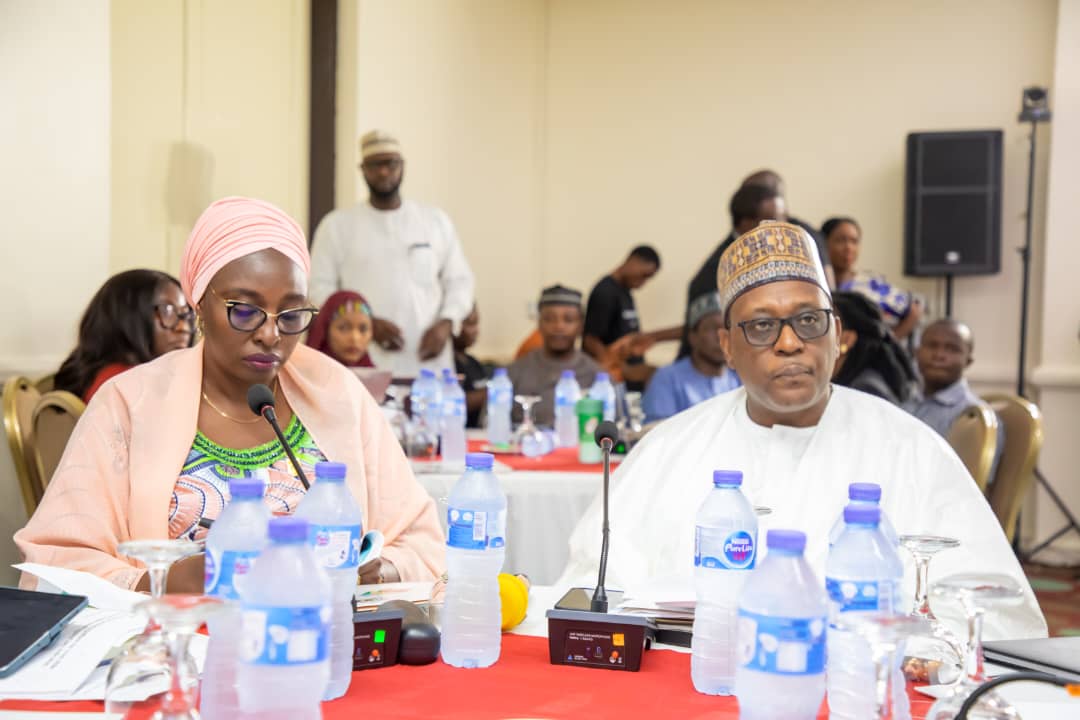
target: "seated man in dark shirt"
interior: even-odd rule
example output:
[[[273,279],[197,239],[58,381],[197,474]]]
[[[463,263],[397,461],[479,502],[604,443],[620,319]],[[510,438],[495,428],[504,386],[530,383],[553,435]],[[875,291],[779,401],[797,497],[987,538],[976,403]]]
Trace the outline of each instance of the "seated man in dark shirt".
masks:
[[[598,282],[589,295],[584,323],[583,349],[608,371],[616,382],[624,379],[631,389],[642,389],[656,369],[645,364],[641,354],[655,342],[678,339],[681,335],[681,326],[645,333],[640,333],[640,323],[632,291],[640,288],[658,272],[662,261],[655,249],[645,244],[634,248],[621,264]]]
[[[468,348],[475,344],[478,336],[479,323],[478,310],[474,304],[472,311],[463,321],[460,333],[453,338],[455,368],[456,374],[463,378],[462,385],[466,395],[467,419],[467,427],[474,428],[480,427],[480,417],[486,402],[486,386],[487,374],[483,364],[467,352]]]
[[[534,407],[533,416],[537,426],[552,427],[554,420],[554,390],[563,370],[572,370],[584,396],[592,385],[600,368],[589,356],[577,348],[577,340],[581,332],[583,320],[581,292],[559,285],[544,289],[539,300],[539,330],[543,340],[543,347],[532,351],[515,361],[507,370],[516,395],[535,395],[542,399]],[[520,407],[514,406],[514,420],[520,420],[521,414]]]

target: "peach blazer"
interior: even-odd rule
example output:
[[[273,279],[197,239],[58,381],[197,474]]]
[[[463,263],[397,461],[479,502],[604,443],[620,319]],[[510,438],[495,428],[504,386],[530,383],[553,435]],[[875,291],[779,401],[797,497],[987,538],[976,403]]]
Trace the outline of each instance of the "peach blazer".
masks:
[[[122,373],[100,388],[75,427],[59,465],[35,514],[13,538],[28,561],[94,573],[126,588],[134,588],[145,570],[117,554],[117,545],[125,540],[169,538],[168,515],[173,489],[196,434],[204,353],[201,343],[192,348],[176,351]],[[326,457],[348,464],[347,483],[361,506],[366,529],[381,529],[387,541],[382,556],[395,565],[404,581],[431,580],[445,570],[445,546],[434,502],[417,481],[392,430],[375,401],[352,372],[316,350],[299,344],[280,373],[280,389]],[[24,574],[23,587],[33,587],[37,581]]]

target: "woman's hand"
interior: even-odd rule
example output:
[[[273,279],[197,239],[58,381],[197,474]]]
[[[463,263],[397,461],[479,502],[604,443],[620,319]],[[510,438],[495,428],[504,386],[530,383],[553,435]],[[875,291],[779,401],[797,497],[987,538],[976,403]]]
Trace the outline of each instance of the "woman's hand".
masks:
[[[380,558],[376,558],[358,569],[358,584],[372,584],[392,582],[398,582],[401,580],[400,575],[395,566],[391,563]]]

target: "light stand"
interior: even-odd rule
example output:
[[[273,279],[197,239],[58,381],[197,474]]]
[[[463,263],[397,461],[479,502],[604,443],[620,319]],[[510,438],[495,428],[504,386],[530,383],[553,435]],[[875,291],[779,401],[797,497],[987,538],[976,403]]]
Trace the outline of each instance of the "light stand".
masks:
[[[1017,385],[1017,396],[1026,397],[1026,347],[1028,307],[1029,303],[1033,200],[1035,176],[1037,129],[1039,123],[1051,121],[1052,114],[1048,106],[1047,92],[1044,88],[1031,87],[1023,89],[1022,108],[1017,120],[1031,123],[1029,150],[1029,165],[1026,203],[1024,244],[1018,249],[1022,263],[1021,311]],[[1058,509],[1067,518],[1067,524],[1025,554],[1024,559],[1029,560],[1036,554],[1073,529],[1080,534],[1080,523],[1037,467],[1034,471],[1037,482],[1042,486]]]

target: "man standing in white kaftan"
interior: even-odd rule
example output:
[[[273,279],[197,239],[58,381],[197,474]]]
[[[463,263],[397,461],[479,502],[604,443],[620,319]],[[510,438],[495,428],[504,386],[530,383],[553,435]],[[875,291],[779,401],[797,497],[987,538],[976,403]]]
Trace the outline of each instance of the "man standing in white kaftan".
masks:
[[[931,581],[955,572],[1004,573],[1016,579],[1025,591],[1022,605],[990,609],[985,620],[985,639],[1046,636],[1046,624],[1029,585],[993,513],[959,459],[943,439],[918,420],[878,398],[830,383],[838,352],[839,328],[812,240],[798,227],[782,223],[764,223],[732,244],[721,260],[718,282],[726,318],[720,344],[745,387],[710,399],[664,422],[645,437],[613,475],[611,497],[611,541],[607,585],[632,590],[665,580],[689,588],[693,570],[695,513],[710,489],[714,469],[742,470],[744,491],[751,503],[772,508],[772,514],[760,518],[759,541],[770,527],[804,530],[808,538],[806,557],[823,580],[830,528],[845,506],[850,482],[877,482],[882,488],[882,507],[900,534],[932,534],[959,538],[960,547],[938,554],[931,564]],[[570,561],[559,584],[593,585],[599,558],[601,505],[598,497],[570,537]],[[952,625],[961,613],[938,601],[934,610]],[[913,588],[911,559],[902,551],[907,568],[906,603]],[[758,563],[767,549],[759,542]]]
[[[452,223],[444,211],[399,197],[405,164],[397,140],[382,131],[371,131],[360,138],[361,170],[370,192],[369,201],[328,214],[320,223],[313,238],[310,298],[320,306],[334,291],[351,290],[364,294],[374,313],[374,341],[368,350],[374,365],[402,377],[414,377],[422,366],[437,369],[454,367],[451,337],[458,334],[474,303],[474,278]]]

